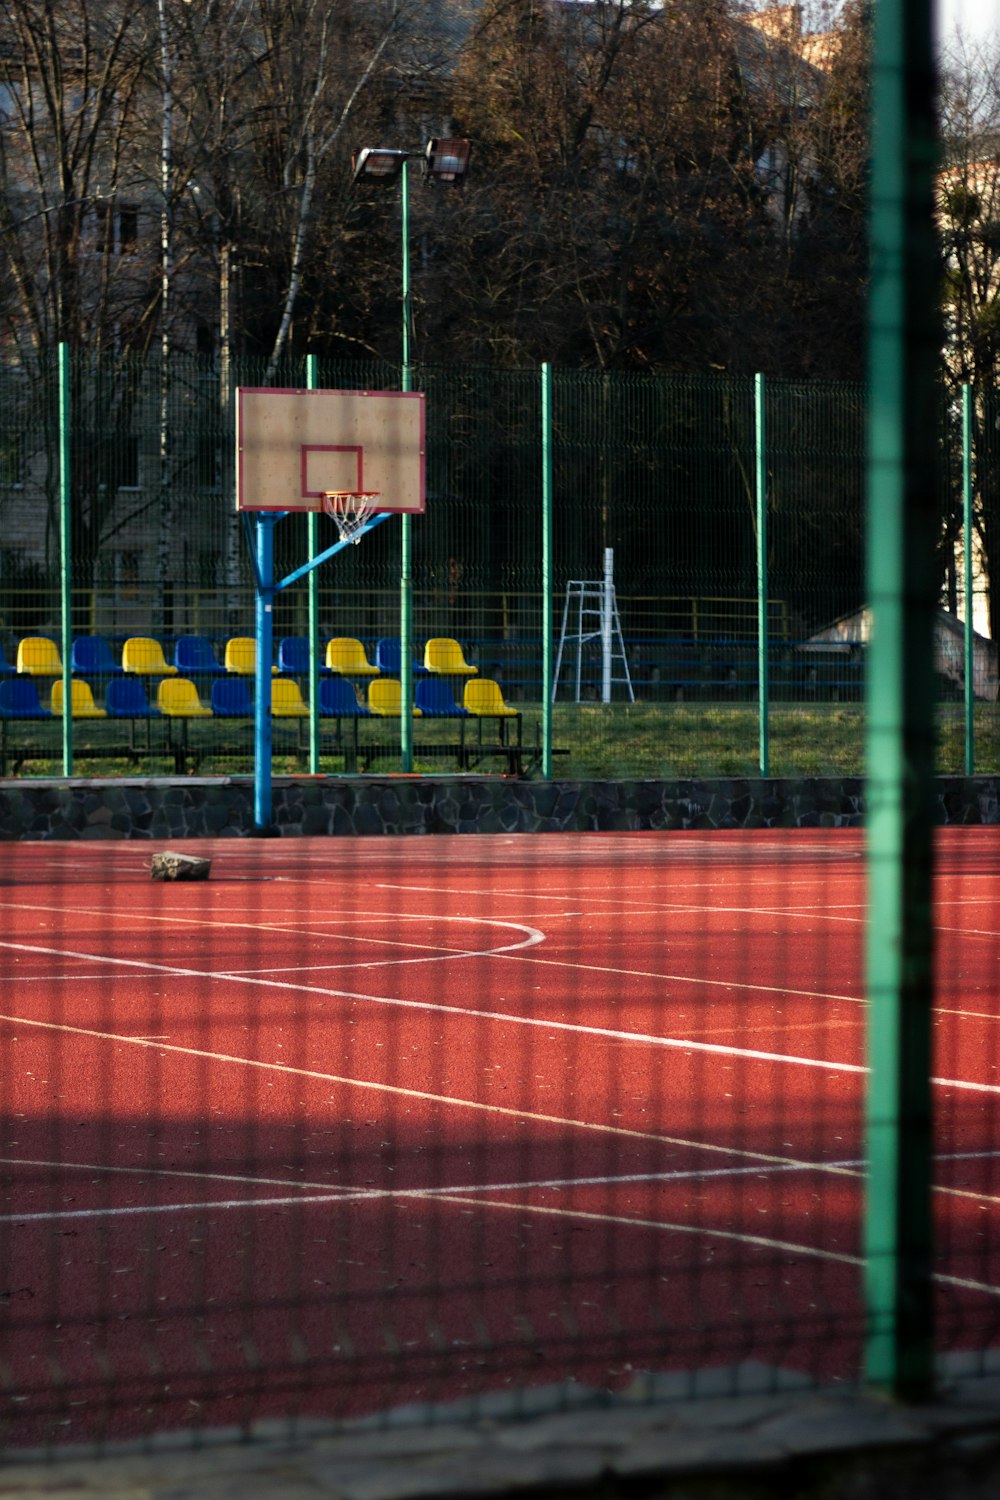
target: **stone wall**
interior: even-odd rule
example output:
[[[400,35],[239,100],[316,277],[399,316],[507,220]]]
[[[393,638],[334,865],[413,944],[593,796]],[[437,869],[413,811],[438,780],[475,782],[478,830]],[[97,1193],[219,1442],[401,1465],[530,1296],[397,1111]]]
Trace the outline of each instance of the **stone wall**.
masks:
[[[273,790],[274,831],[282,836],[657,830],[698,828],[849,827],[863,823],[864,783],[858,779],[727,779],[696,781],[519,781],[496,777],[359,776],[350,778],[293,776],[274,779]],[[252,778],[187,778],[172,780],[0,780],[0,839],[172,839],[253,835],[254,799]],[[948,777],[938,780],[938,816],[940,823],[1000,823],[1000,778]]]

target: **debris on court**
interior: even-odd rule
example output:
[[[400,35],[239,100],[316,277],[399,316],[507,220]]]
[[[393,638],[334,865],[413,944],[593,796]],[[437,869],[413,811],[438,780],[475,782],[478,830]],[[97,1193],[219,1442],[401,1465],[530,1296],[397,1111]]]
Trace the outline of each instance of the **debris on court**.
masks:
[[[177,880],[199,880],[208,878],[211,867],[211,859],[169,851],[164,851],[153,856],[150,865],[151,878],[158,881]]]

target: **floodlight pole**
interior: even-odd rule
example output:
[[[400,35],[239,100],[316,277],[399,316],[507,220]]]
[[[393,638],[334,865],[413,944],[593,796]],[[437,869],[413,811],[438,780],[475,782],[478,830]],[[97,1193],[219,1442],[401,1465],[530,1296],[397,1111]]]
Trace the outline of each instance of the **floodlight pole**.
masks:
[[[412,517],[404,512],[401,518],[400,603],[400,636],[401,658],[400,671],[401,715],[400,750],[402,772],[413,772],[414,757],[413,738],[413,717],[414,697],[412,647]],[[404,154],[401,165],[401,200],[402,356],[401,387],[404,392],[411,391],[411,307],[409,229],[409,185],[408,158]]]
[[[409,226],[409,159],[423,154],[427,176],[454,183],[464,181],[470,154],[470,142],[465,139],[430,140],[423,152],[390,148],[363,148],[354,154],[354,180],[372,177],[388,183],[400,179],[401,202],[402,339],[401,352],[401,390],[412,391],[411,368],[412,308],[411,304]],[[413,717],[414,713],[412,599],[412,516],[404,511],[401,518],[400,605],[400,692],[401,702],[400,753],[402,769],[406,774],[413,771]]]

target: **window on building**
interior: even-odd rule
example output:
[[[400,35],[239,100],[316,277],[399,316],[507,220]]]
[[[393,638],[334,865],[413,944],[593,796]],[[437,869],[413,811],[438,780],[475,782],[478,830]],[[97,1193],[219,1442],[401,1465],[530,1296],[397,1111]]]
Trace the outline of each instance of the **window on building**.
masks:
[[[82,249],[85,254],[121,256],[133,255],[138,251],[139,229],[139,214],[137,205],[117,200],[96,201],[88,209],[84,217],[82,236]]]
[[[0,487],[21,487],[25,480],[24,434],[20,432],[0,432]]]

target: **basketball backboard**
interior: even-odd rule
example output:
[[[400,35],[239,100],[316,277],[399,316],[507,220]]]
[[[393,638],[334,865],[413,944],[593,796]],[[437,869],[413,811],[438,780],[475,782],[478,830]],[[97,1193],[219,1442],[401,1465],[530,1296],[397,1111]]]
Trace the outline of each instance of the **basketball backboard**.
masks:
[[[246,511],[320,511],[324,491],[376,492],[373,510],[418,513],[425,509],[425,406],[423,393],[395,391],[353,391],[238,387],[236,394],[236,507]]]

